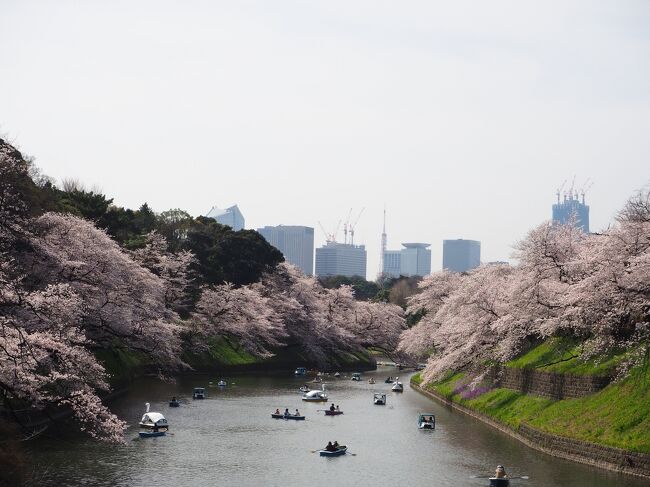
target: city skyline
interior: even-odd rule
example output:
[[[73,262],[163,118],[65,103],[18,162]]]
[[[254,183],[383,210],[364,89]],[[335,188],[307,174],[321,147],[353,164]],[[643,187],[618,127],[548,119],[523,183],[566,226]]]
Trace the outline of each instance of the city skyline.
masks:
[[[477,3],[411,2],[401,9],[373,2],[303,4],[279,0],[272,9],[255,0],[248,5],[199,2],[189,9],[168,1],[106,4],[92,0],[82,3],[7,0],[0,16],[0,54],[12,70],[0,79],[0,135],[33,158],[44,173],[60,181],[69,177],[100,188],[118,205],[135,209],[145,202],[158,212],[178,207],[197,217],[216,204],[239,204],[249,228],[283,224],[314,226],[316,247],[326,240],[317,222],[330,229],[353,208],[366,208],[356,228],[355,240],[368,250],[367,278],[374,278],[379,270],[383,207],[387,207],[388,248],[410,241],[432,242],[432,271],[441,269],[443,239],[481,240],[484,261],[511,260],[512,246],[537,224],[550,220],[555,191],[565,179],[594,180],[587,198],[592,232],[608,227],[626,200],[650,181],[650,142],[645,129],[650,100],[646,82],[650,74],[650,9],[645,2],[630,2],[625,9],[582,1],[528,5],[516,2]]]

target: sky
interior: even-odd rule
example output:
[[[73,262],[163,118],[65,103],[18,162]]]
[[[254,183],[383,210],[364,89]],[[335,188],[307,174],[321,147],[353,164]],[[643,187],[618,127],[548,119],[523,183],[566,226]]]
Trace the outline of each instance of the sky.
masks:
[[[650,181],[650,2],[644,0],[480,1],[283,0],[233,1],[192,0],[70,1],[0,0],[0,136],[34,159],[43,172],[59,181],[69,177],[100,188],[120,206],[135,208],[146,202],[157,211],[180,207],[195,216],[238,203],[249,228],[280,224],[314,226],[317,247],[325,241],[319,222],[330,232],[351,211],[356,216],[363,207],[354,242],[367,245],[369,279],[378,275],[383,210],[387,210],[388,249],[398,249],[401,242],[431,242],[433,271],[442,268],[442,239],[463,238],[481,240],[481,261],[510,260],[513,245],[535,226],[550,218],[557,188],[566,180],[578,190],[590,179],[586,200],[590,207],[592,232],[608,227],[625,201]]]

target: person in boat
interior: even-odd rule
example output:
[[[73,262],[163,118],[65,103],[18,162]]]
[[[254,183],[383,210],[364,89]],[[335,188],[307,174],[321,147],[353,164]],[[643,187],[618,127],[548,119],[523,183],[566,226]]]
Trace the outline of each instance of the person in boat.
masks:
[[[285,416],[289,416],[290,414],[289,410],[287,409],[289,408],[285,408],[284,415]]]
[[[339,405],[336,405],[336,411],[340,411]]]
[[[274,414],[278,415],[281,414],[278,407],[277,409],[276,407],[276,410]]]
[[[335,411],[336,408],[335,407],[334,403],[332,403],[329,409],[331,410],[329,411]]]
[[[173,396],[171,401],[173,402],[177,402],[177,400],[175,396]]]
[[[299,410],[297,408],[295,411],[295,416],[300,416]]]
[[[507,475],[505,470],[503,466],[502,465],[498,465],[495,471],[495,478],[507,478]]]
[[[338,441],[334,441],[333,446],[336,449],[340,448],[339,447]]]
[[[159,431],[159,427],[157,423],[154,423],[153,430],[153,432],[157,432]]]
[[[336,447],[333,445],[331,441],[330,440],[325,448],[325,450],[331,452],[336,451]]]

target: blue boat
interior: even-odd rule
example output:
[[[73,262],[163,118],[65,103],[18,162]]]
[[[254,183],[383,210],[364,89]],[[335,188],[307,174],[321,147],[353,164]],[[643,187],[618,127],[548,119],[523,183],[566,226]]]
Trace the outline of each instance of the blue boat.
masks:
[[[166,431],[140,431],[139,433],[139,437],[142,438],[160,437],[166,435]]]
[[[347,446],[343,445],[340,445],[335,451],[321,450],[319,452],[320,456],[326,456],[331,457],[344,455],[345,454],[347,450]]]

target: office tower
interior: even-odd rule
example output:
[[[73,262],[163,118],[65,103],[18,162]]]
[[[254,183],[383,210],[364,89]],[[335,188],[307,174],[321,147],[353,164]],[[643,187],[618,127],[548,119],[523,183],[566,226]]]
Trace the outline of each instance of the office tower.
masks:
[[[552,218],[553,222],[565,224],[573,221],[577,228],[581,228],[585,233],[589,233],[589,206],[585,205],[584,192],[582,194],[582,201],[579,201],[578,194],[572,190],[564,194],[564,200],[560,203],[560,197],[558,192],[558,202],[552,206]]]
[[[325,277],[337,275],[341,275],[349,277],[358,276],[366,278],[366,270],[367,254],[364,245],[358,245],[339,243],[333,241],[329,241],[323,246],[316,249],[316,275],[320,277]]]
[[[443,240],[443,269],[455,272],[466,272],[480,265],[480,241],[457,239],[455,240]]]
[[[384,252],[383,259],[383,274],[388,277],[411,276],[425,276],[431,273],[431,255],[430,244],[424,243],[402,243],[403,249],[399,250],[388,250]]]
[[[230,226],[235,232],[244,229],[245,225],[245,220],[243,215],[236,204],[235,205],[225,209],[221,209],[215,206],[207,213],[206,217],[212,218],[221,224]]]
[[[277,226],[265,226],[256,230],[272,245],[282,252],[286,261],[300,268],[304,274],[311,276],[313,272],[314,244],[314,228],[303,226],[288,226],[281,225]]]

